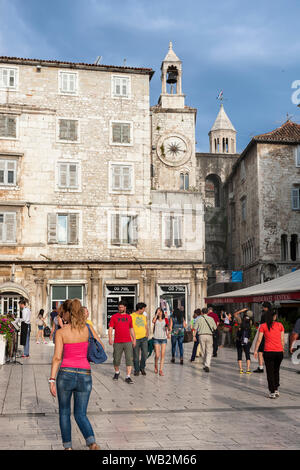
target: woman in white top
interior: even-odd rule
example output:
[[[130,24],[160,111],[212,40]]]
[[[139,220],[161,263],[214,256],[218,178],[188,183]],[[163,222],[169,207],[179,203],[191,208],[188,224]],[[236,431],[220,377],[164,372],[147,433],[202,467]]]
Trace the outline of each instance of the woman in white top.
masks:
[[[158,362],[160,357],[160,366],[159,375],[163,376],[163,367],[165,358],[165,354],[167,342],[167,340],[170,336],[169,335],[169,322],[161,308],[157,308],[153,321],[154,328],[153,341],[155,353],[155,373],[158,373]]]

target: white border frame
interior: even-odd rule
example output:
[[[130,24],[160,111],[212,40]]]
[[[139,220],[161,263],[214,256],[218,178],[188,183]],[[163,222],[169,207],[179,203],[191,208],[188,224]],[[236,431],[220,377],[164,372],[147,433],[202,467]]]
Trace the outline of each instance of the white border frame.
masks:
[[[109,122],[109,144],[112,146],[131,147],[134,145],[133,130],[133,121],[123,120],[111,119]],[[122,124],[129,124],[130,126],[130,134],[131,140],[130,138],[130,143],[125,143],[113,142],[113,131],[112,127],[113,123]]]
[[[111,76],[111,97],[114,99],[119,99],[130,100],[131,98],[132,93],[131,92],[131,77],[132,76],[113,73]],[[122,79],[126,78],[128,81],[128,94],[127,96],[121,95],[115,95],[114,92],[114,77]]]
[[[109,194],[114,194],[131,195],[135,194],[135,173],[134,162],[114,161],[110,160],[112,161],[109,161],[108,169],[109,173],[108,175],[109,189]],[[118,189],[116,190],[112,188],[112,168],[114,165],[119,166],[127,166],[131,167],[131,189],[128,190],[124,189]]]
[[[58,70],[58,94],[64,96],[79,96],[79,72],[74,70]],[[62,91],[61,88],[61,77],[63,73],[72,74],[76,76],[76,91],[74,92],[70,92]]]
[[[46,246],[47,246],[49,250],[52,247],[66,249],[82,248],[83,246],[82,233],[82,227],[83,223],[82,218],[82,211],[78,210],[67,209],[65,210],[59,209],[47,213],[46,216],[48,218],[48,213],[53,213],[57,215],[72,214],[79,214],[78,236],[78,244],[71,244],[65,243],[67,244],[55,243],[48,243],[48,219],[47,219],[46,228]]]
[[[108,210],[107,215],[108,218],[107,223],[107,245],[109,249],[118,249],[116,250],[125,249],[132,249],[136,250],[139,243],[139,238],[137,241],[137,245],[126,244],[122,244],[116,245],[111,244],[111,234],[112,236],[111,229],[112,226],[111,221],[111,216],[114,215],[118,214],[120,215],[138,217],[139,219],[139,215],[136,211],[128,210],[130,211],[122,210]]]
[[[5,69],[13,69],[16,71],[15,76],[15,86],[13,87],[1,87],[0,85],[0,90],[3,90],[18,91],[19,87],[19,67],[14,65],[6,64],[2,64],[1,63],[0,68]]]
[[[72,193],[78,193],[82,192],[82,186],[81,165],[81,161],[77,160],[73,160],[59,159],[55,162],[55,192]],[[74,188],[62,187],[59,186],[59,165],[61,164],[67,164],[72,165],[76,164],[77,166],[78,188]]]
[[[80,136],[81,138],[80,129],[80,118],[76,118],[68,116],[68,117],[63,116],[59,116],[57,117],[56,118],[56,143],[65,144],[71,144],[76,145],[81,143]],[[77,121],[78,123],[77,129],[78,135],[77,134],[78,139],[76,141],[62,140],[59,139],[59,121],[61,120],[70,120]]]

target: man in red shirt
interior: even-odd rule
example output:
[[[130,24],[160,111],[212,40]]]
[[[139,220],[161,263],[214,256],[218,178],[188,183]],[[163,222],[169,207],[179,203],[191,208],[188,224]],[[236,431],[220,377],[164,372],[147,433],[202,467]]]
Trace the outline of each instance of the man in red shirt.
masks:
[[[214,332],[213,337],[213,357],[217,357],[218,345],[219,339],[219,335],[218,330],[217,328]],[[213,311],[212,307],[209,307],[208,309],[208,313],[207,315],[213,318],[215,322],[217,327],[218,327],[219,323],[220,323],[218,315],[215,313]]]
[[[125,303],[121,301],[118,305],[118,312],[112,316],[109,325],[108,335],[109,337],[109,344],[113,346],[113,361],[115,372],[113,379],[118,380],[120,371],[119,368],[123,351],[125,354],[127,374],[125,382],[131,385],[133,382],[130,376],[133,364],[133,348],[136,344],[136,340],[131,315],[126,313],[126,307]],[[115,330],[114,341],[113,340],[113,330]]]

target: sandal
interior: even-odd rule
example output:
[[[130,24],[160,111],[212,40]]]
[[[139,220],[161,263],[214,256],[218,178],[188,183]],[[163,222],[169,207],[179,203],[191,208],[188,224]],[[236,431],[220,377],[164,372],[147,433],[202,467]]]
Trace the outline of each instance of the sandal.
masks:
[[[91,450],[100,450],[100,447],[95,443],[94,443],[90,445],[89,448]]]
[[[160,370],[159,373],[160,376],[164,376],[164,374],[162,370]]]
[[[155,374],[157,374],[158,373],[158,369],[156,365],[154,370]]]

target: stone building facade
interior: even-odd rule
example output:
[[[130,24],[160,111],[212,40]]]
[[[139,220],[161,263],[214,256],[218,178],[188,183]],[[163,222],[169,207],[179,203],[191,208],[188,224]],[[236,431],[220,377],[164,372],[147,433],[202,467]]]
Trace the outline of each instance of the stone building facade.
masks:
[[[300,125],[289,120],[280,127],[271,132],[254,137],[242,153],[234,165],[232,171],[225,184],[225,200],[227,201],[228,229],[227,243],[228,247],[230,270],[243,270],[243,284],[237,284],[230,289],[246,287],[273,279],[300,268],[300,129]]]
[[[98,332],[105,335],[109,319],[120,299],[126,298],[129,310],[133,310],[137,301],[146,301],[149,318],[159,304],[168,309],[183,307],[188,319],[195,308],[203,306],[206,294],[207,274],[205,250],[204,206],[201,191],[196,189],[195,121],[196,110],[186,106],[181,87],[182,65],[171,46],[162,66],[162,93],[157,106],[149,107],[149,86],[153,69],[110,66],[0,57],[0,313],[9,311],[18,314],[18,301],[21,296],[29,299],[34,317],[42,307],[47,314],[64,299],[78,297],[88,308]],[[168,89],[171,71],[176,77],[176,88]],[[186,188],[186,173],[190,179]]]

